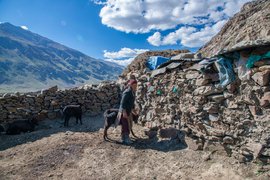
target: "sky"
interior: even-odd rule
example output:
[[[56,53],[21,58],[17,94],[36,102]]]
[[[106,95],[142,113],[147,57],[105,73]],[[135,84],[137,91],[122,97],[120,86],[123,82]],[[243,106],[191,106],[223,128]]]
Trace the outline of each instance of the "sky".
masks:
[[[7,22],[43,36],[74,49],[78,50],[94,58],[110,61],[126,66],[139,54],[149,50],[180,49],[188,49],[193,52],[195,52],[217,34],[230,17],[239,11],[243,4],[252,0],[0,0],[0,22]]]

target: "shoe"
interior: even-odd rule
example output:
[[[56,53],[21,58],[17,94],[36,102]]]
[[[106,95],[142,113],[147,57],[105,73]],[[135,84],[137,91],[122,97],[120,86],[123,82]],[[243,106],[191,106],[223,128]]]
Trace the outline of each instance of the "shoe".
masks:
[[[124,135],[123,137],[122,135],[122,143],[128,145],[134,144],[133,143],[130,139],[128,135]]]

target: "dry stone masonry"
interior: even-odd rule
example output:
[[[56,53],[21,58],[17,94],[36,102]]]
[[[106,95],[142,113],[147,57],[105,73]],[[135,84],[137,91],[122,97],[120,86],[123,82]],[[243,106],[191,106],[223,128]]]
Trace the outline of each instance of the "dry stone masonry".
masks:
[[[256,62],[253,68],[248,71],[247,75],[243,78],[242,72],[237,65],[239,59],[235,59],[233,63],[235,79],[232,83],[222,88],[218,86],[220,82],[218,70],[214,62],[207,71],[202,72],[197,61],[182,61],[181,65],[177,66],[173,69],[169,68],[159,74],[146,69],[138,72],[147,72],[139,74],[133,71],[127,72],[127,77],[134,75],[138,78],[137,104],[141,111],[140,122],[145,126],[151,128],[157,127],[168,128],[179,128],[183,130],[194,139],[194,149],[207,149],[218,144],[223,146],[229,155],[234,156],[242,161],[252,160],[258,158],[269,163],[270,155],[270,73],[269,59]]]
[[[63,90],[58,90],[57,86],[39,92],[22,94],[18,93],[12,94],[4,94],[0,99],[0,124],[10,122],[14,120],[18,120],[27,119],[31,116],[37,116],[40,121],[47,118],[54,119],[61,116],[60,112],[61,106],[72,104],[81,104],[84,113],[86,112],[91,115],[95,115],[99,114],[108,108],[118,105],[119,101],[119,88],[116,84],[112,82],[113,83],[102,83],[98,85],[86,85],[78,88]]]

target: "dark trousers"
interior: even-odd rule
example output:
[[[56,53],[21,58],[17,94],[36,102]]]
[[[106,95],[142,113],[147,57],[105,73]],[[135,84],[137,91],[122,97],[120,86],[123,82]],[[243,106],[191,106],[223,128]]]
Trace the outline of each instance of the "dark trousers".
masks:
[[[130,133],[129,124],[128,123],[128,119],[123,117],[123,115],[120,120],[120,124],[122,125],[122,129],[121,133],[122,137],[124,135],[129,135]]]

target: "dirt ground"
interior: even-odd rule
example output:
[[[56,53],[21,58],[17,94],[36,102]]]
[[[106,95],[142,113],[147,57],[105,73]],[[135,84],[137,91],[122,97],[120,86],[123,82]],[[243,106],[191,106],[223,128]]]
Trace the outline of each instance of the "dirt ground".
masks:
[[[202,179],[236,180],[241,179],[269,179],[269,173],[260,173],[258,164],[253,163],[243,164],[232,158],[215,153],[210,156],[209,160],[205,160],[209,152],[201,151],[194,151],[190,149],[184,144],[180,143],[175,140],[163,139],[157,139],[149,140],[143,133],[143,128],[139,126],[135,125],[134,132],[141,138],[132,145],[128,146],[113,142],[107,142],[103,140],[103,118],[100,116],[95,117],[85,116],[83,119],[83,125],[76,125],[74,119],[71,119],[69,128],[64,128],[62,120],[49,120],[41,122],[36,131],[31,133],[10,136],[6,135],[0,135],[0,179],[6,180],[11,179],[25,179],[29,180],[34,179],[117,179]],[[120,140],[120,126],[116,129],[111,128],[108,132],[111,138],[118,141]]]

